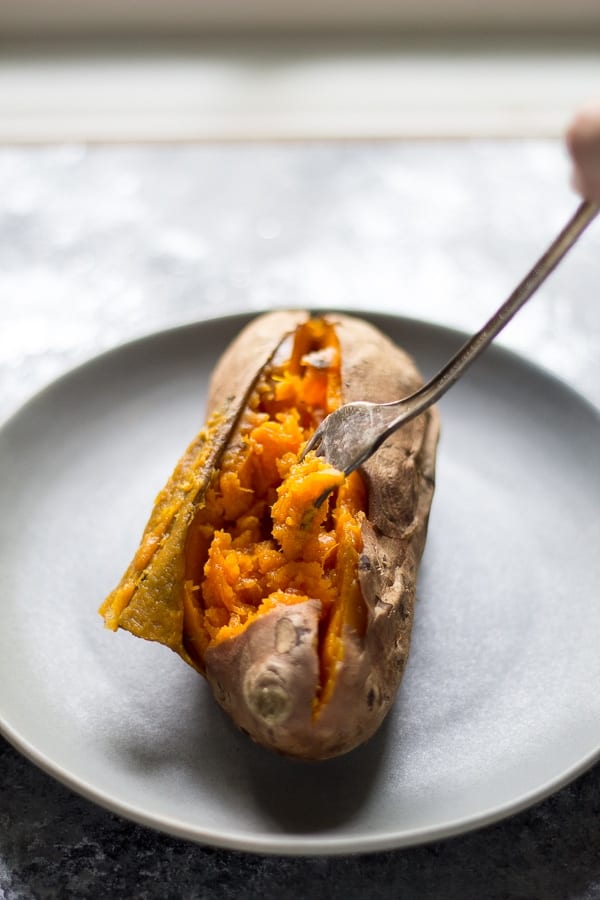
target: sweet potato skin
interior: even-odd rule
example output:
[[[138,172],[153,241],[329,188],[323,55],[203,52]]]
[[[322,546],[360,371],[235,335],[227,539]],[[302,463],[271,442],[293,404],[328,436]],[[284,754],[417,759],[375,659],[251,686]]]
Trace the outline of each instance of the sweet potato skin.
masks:
[[[188,529],[196,511],[202,504],[213,471],[218,465],[236,422],[261,371],[279,344],[307,317],[304,311],[277,311],[254,318],[228,347],[214,369],[207,402],[207,425],[190,444],[156,501],[142,538],[140,548],[118,584],[101,606],[100,611],[110,629],[122,628],[141,638],[162,643],[180,655],[186,663],[203,673],[203,669],[187,651],[183,637],[185,545]]]
[[[260,744],[295,758],[321,760],[347,752],[368,739],[378,728],[393,702],[404,671],[410,644],[418,566],[423,550],[434,487],[435,455],[439,429],[437,410],[431,409],[392,436],[362,469],[368,488],[368,516],[362,528],[363,548],[359,563],[359,581],[368,612],[366,633],[363,639],[348,629],[344,635],[344,658],[339,665],[332,696],[315,717],[312,702],[318,682],[317,652],[319,604],[315,601],[273,610],[250,625],[243,634],[207,650],[205,672],[216,698],[236,724]],[[344,401],[358,400],[391,401],[414,391],[423,383],[413,360],[368,323],[343,315],[330,315],[341,343]]]
[[[418,566],[423,550],[434,487],[435,455],[439,429],[437,410],[431,409],[395,433],[361,469],[368,493],[368,511],[363,525],[358,577],[367,612],[366,632],[361,636],[347,627],[343,633],[344,650],[327,703],[314,706],[320,689],[319,635],[321,606],[317,599],[277,607],[251,622],[241,634],[208,647],[202,664],[188,652],[183,631],[185,548],[188,531],[260,372],[309,314],[301,310],[269,313],[254,319],[228,347],[213,373],[208,400],[208,425],[190,445],[156,502],[136,557],[101,610],[109,628],[124,628],[137,636],[163,642],[206,677],[217,700],[238,726],[260,744],[279,753],[306,760],[322,760],[345,753],[367,740],[378,728],[394,700],[405,667],[410,643]],[[331,312],[326,318],[335,324],[341,351],[343,400],[395,400],[416,390],[423,382],[413,361],[374,327],[359,319]]]

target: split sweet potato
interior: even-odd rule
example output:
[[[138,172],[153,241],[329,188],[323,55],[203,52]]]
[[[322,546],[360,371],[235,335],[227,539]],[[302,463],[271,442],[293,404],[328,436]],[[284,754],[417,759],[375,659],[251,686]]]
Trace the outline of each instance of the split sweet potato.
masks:
[[[411,393],[422,383],[412,359],[367,322],[338,314],[316,319],[301,311],[269,313],[254,320],[228,348],[214,372],[209,395],[207,424],[183,456],[155,504],[136,555],[119,584],[100,609],[107,625],[168,645],[208,679],[217,700],[237,725],[257,742],[278,752],[305,759],[323,759],[347,752],[373,735],[394,699],[408,656],[418,567],[424,544],[433,489],[438,420],[433,408],[400,430],[358,471],[347,477],[311,454],[298,463],[299,452],[320,421],[341,403],[355,399],[386,401]],[[314,504],[325,488],[332,488],[328,500],[318,507]]]

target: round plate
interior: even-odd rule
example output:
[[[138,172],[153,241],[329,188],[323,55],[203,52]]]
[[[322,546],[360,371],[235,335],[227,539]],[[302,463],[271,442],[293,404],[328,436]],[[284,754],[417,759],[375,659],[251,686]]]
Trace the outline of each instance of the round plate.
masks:
[[[196,841],[252,851],[290,854],[341,853],[389,848],[438,838],[491,822],[546,795],[598,759],[600,746],[600,606],[596,601],[600,576],[600,416],[571,390],[507,352],[493,347],[443,400],[437,486],[420,578],[411,658],[396,704],[375,739],[347,756],[317,765],[281,759],[254,745],[223,716],[202,679],[164,647],[104,629],[96,608],[118,580],[136,547],[154,497],[203,420],[207,382],[218,355],[249,318],[237,316],[161,333],[108,353],[65,376],[31,402],[0,430],[0,480],[2,603],[0,607],[0,721],[4,735],[36,764],[89,798],[129,818]],[[415,356],[424,374],[429,377],[463,341],[458,333],[391,317],[368,317]]]

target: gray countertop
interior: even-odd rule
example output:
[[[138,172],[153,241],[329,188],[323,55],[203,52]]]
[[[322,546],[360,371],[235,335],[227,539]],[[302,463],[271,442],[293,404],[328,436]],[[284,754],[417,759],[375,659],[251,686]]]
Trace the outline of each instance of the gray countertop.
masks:
[[[568,185],[568,165],[561,145],[552,141],[456,142],[277,144],[111,147],[74,146],[0,149],[0,420],[4,420],[41,387],[79,363],[122,342],[175,325],[235,312],[294,306],[379,310],[468,330],[477,329],[515,285],[570,215],[577,202]],[[62,787],[0,740],[0,898],[84,897],[463,898],[600,898],[600,770],[598,766],[539,805],[484,830],[426,846],[359,856],[305,859],[265,857],[199,846],[126,822]],[[540,293],[503,334],[501,342],[566,381],[600,408],[600,281],[599,226],[596,222]]]

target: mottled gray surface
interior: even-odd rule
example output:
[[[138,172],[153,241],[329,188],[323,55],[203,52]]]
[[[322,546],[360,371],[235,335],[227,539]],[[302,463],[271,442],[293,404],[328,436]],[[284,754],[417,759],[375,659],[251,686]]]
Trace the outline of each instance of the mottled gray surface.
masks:
[[[568,163],[560,145],[549,142],[507,143],[413,143],[409,144],[228,145],[202,147],[2,149],[0,157],[0,419],[10,412],[38,387],[75,363],[129,338],[202,317],[274,306],[343,306],[392,311],[471,330],[479,326],[512,289],[562,225],[578,201],[568,187]],[[597,356],[600,337],[598,226],[594,236],[583,241],[502,340],[569,379],[600,404]]]
[[[568,189],[568,166],[561,146],[550,142],[280,145],[126,148],[17,148],[0,150],[0,419],[9,415],[37,389],[78,362],[127,339],[206,316],[274,306],[342,306],[392,311],[469,330],[478,327],[510,290],[564,222],[577,201]],[[80,897],[313,898],[581,898],[600,898],[600,770],[599,766],[545,802],[497,826],[430,846],[360,857],[304,860],[260,857],[195,846],[119,820],[55,783],[3,742],[0,746],[0,898]],[[502,337],[504,342],[562,377],[600,407],[600,253],[600,223],[595,223],[563,267]]]

